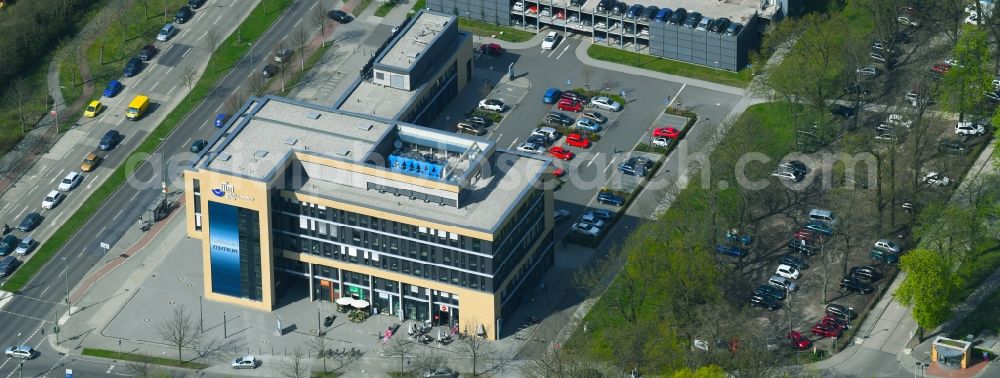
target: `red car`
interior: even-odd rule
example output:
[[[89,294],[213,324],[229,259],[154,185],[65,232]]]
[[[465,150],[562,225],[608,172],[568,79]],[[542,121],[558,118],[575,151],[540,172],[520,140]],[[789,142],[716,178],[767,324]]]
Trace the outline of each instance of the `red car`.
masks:
[[[816,324],[811,328],[811,332],[817,336],[826,337],[839,337],[841,332],[840,328],[836,326],[830,326],[822,324]]]
[[[932,66],[931,71],[941,74],[943,74],[947,72],[951,67],[950,65],[941,63],[939,63]]]
[[[491,56],[499,56],[503,54],[504,50],[499,44],[495,43],[490,43],[486,44],[482,44],[479,49],[483,54]]]
[[[570,146],[583,148],[587,148],[591,145],[589,139],[577,133],[573,133],[566,136],[566,143]]]
[[[660,128],[654,129],[653,134],[654,137],[664,137],[674,139],[679,139],[680,131],[672,127],[664,127]]]
[[[822,325],[827,326],[836,327],[842,331],[850,328],[849,326],[843,318],[835,317],[831,315],[826,315],[821,322]]]
[[[792,331],[786,336],[789,340],[792,347],[798,350],[803,350],[808,349],[811,345],[811,341],[805,338],[797,331]]]
[[[565,176],[566,172],[564,169],[560,168],[555,168],[552,173],[554,177],[561,177]]]
[[[799,240],[816,241],[822,238],[813,232],[807,229],[803,228],[794,233],[793,236],[795,240]]]
[[[562,98],[558,103],[558,109],[565,111],[577,112],[581,112],[583,109],[583,105],[578,101],[573,100],[568,98]]]
[[[564,148],[557,146],[549,148],[549,154],[554,157],[563,160],[570,160],[575,156],[572,152]]]

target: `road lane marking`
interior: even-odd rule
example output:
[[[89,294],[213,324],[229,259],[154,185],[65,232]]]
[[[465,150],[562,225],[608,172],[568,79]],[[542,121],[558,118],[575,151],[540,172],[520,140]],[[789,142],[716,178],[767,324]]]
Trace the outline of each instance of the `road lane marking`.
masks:
[[[28,210],[28,206],[26,205],[23,209],[14,216],[14,219],[18,219]]]
[[[46,286],[44,290],[38,295],[40,296],[44,296],[44,294],[52,287],[50,286]]]
[[[302,20],[302,18],[300,18],[292,27],[290,30],[293,30],[297,28],[300,24]]]
[[[100,231],[95,235],[98,237],[102,237],[102,235],[107,228],[107,226],[103,226]]]
[[[86,252],[82,251],[78,254],[78,255],[77,259],[81,258],[84,254]]]
[[[59,219],[66,213],[64,212],[60,212],[53,220],[53,224],[58,224]]]
[[[564,50],[557,55],[555,59],[557,60],[561,58],[565,52],[566,53],[569,49],[570,45],[568,43],[565,48]]]
[[[604,170],[605,174],[607,172],[614,163],[616,159],[616,157],[613,157]]]
[[[164,75],[165,76],[171,72],[176,66],[171,66],[166,72]]]
[[[220,14],[215,20],[214,22],[213,20],[213,24],[218,24],[218,23],[221,19],[223,16],[223,14]]]
[[[112,221],[114,221],[116,220],[123,214],[124,210],[125,209],[123,209],[119,211],[115,217],[113,217]]]
[[[682,86],[675,94],[671,99],[667,105],[668,108],[672,106],[672,104],[676,101],[680,94],[685,88],[687,84],[686,83],[682,85]]]
[[[96,182],[97,182],[100,175],[101,174],[94,174],[92,179],[90,180],[88,180],[88,184],[86,187],[86,189],[91,189],[95,181]]]
[[[128,202],[130,203],[135,200],[135,199],[139,193],[137,190],[133,196],[132,196]]]
[[[155,91],[155,89],[161,82],[162,81],[157,81],[149,90],[149,92],[151,92]]]
[[[115,368],[115,364],[111,364],[109,368],[106,370],[105,374],[111,374],[112,370]]]
[[[513,147],[517,142],[518,138],[515,138],[508,147],[508,149],[514,148]]]
[[[185,50],[185,51],[181,56],[181,58],[187,57],[185,56],[191,51],[193,50],[189,48],[190,49]]]
[[[49,183],[52,184],[58,179],[62,177],[65,171],[65,169],[61,169],[53,178]]]

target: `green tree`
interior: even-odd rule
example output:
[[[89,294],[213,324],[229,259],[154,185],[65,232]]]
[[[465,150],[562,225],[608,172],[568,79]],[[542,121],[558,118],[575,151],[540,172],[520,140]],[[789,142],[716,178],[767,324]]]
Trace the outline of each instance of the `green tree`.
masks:
[[[982,93],[993,89],[992,81],[994,76],[990,67],[991,59],[988,34],[982,29],[972,25],[965,25],[963,30],[952,52],[954,59],[958,60],[958,65],[952,67],[944,76],[942,84],[944,90],[941,95],[943,104],[947,110],[959,113],[959,119],[964,120],[965,114],[983,99]]]
[[[922,341],[924,330],[936,327],[945,321],[951,315],[951,309],[958,286],[958,278],[953,272],[953,264],[942,254],[926,249],[913,249],[901,258],[900,268],[907,274],[905,279],[896,292],[896,296],[903,305],[912,305],[912,312],[918,326],[918,335]]]
[[[671,376],[671,378],[722,378],[726,377],[726,373],[721,367],[714,365],[709,365],[705,366],[701,366],[695,370],[687,367],[674,372]]]

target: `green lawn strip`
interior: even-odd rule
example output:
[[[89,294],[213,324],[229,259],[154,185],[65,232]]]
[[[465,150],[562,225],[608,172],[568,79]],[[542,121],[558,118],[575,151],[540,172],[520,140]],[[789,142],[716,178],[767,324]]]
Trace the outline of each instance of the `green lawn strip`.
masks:
[[[382,3],[374,13],[375,16],[380,17],[385,17],[396,5],[396,3],[392,1],[388,1],[383,3]]]
[[[105,182],[96,189],[73,215],[45,242],[41,245],[31,258],[14,273],[2,286],[3,291],[19,292],[28,282],[52,257],[68,240],[126,180],[139,163],[134,166],[121,165],[114,170]],[[166,136],[196,107],[197,103],[191,99],[199,100],[207,96],[212,88],[229,70],[211,70],[213,60],[217,67],[231,67],[250,47],[245,43],[237,43],[237,33],[233,32],[211,56],[209,67],[199,80],[185,101],[181,101],[134,151],[132,156],[144,156],[152,153]],[[263,15],[263,9],[259,3],[242,25],[244,41],[257,39],[282,13],[284,9],[290,5],[292,0],[272,0],[268,7],[269,13]]]
[[[750,69],[745,68],[737,73],[696,65],[623,50],[616,48],[597,45],[591,45],[588,49],[588,55],[592,58],[668,74],[683,76],[742,88],[748,85],[752,78]]]
[[[316,50],[306,59],[305,64],[306,70],[301,70],[296,72],[291,76],[286,83],[286,90],[280,94],[283,96],[287,96],[295,88],[305,75],[308,69],[316,66],[325,54],[334,44],[332,43],[328,43],[325,48],[321,46]],[[296,59],[293,60],[287,64],[295,64]]]
[[[355,18],[357,17],[371,4],[372,0],[361,0],[359,4],[353,9],[352,9],[351,13]]]
[[[426,0],[417,0],[414,4],[414,6],[412,7],[410,12],[413,13],[422,9],[426,8]]]
[[[755,117],[757,126],[753,129],[768,134],[749,142],[733,135],[733,131],[745,126],[745,122],[737,121],[723,142],[712,154],[710,161],[717,161],[722,150],[737,151],[758,151],[765,152],[776,160],[791,151],[794,144],[794,129],[788,104],[780,103],[764,103],[749,107],[740,118]],[[603,335],[604,330],[621,326],[613,299],[603,295],[588,313],[582,323],[590,324],[588,333],[583,333],[581,329],[577,329],[565,345],[584,352],[595,358],[613,359],[613,345],[609,345]],[[706,193],[701,187],[700,174],[693,174],[687,188],[679,192],[669,208],[657,222],[674,225],[690,225],[686,227],[677,226],[664,229],[664,239],[683,238],[678,233],[685,229],[699,227],[691,224],[705,217],[692,215],[710,212]],[[650,310],[666,304],[660,303],[659,298],[649,297],[643,304],[648,315],[656,312]],[[739,195],[735,187],[718,191],[720,198],[734,197]],[[617,277],[605,291],[611,293],[617,292],[622,284]],[[643,261],[630,258],[628,264],[642,264]],[[643,237],[634,233],[627,237]]]
[[[459,27],[472,32],[473,34],[481,36],[493,37],[500,40],[511,42],[522,42],[527,41],[534,37],[534,33],[488,23],[472,20],[467,18],[459,17]]]
[[[76,68],[62,63],[59,68],[60,88],[64,101],[65,105],[68,106],[78,100],[83,93],[84,83],[78,72],[74,73],[71,68]],[[76,119],[79,115],[76,114],[72,115],[67,115],[61,116],[70,119]],[[94,89],[95,95],[99,96],[104,87]],[[67,127],[61,127],[64,129]]]
[[[116,351],[90,348],[83,348],[82,355],[118,360],[125,361],[147,362],[151,364],[199,370],[211,367],[207,364],[189,361],[179,364],[176,359],[143,355],[130,353],[120,353]]]

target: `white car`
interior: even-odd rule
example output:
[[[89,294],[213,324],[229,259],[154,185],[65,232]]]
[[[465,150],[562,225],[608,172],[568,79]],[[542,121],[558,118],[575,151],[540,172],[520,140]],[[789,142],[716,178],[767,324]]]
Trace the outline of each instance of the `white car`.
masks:
[[[904,119],[902,115],[893,113],[889,115],[886,122],[891,125],[897,126],[901,126],[907,128],[911,128],[914,121],[910,120]]]
[[[908,16],[899,16],[898,15],[897,20],[900,24],[902,24],[914,27],[919,27],[920,25],[919,20],[912,18]]]
[[[175,33],[176,29],[172,23],[167,23],[160,31],[156,38],[158,41],[165,42],[171,38]]]
[[[900,251],[900,247],[895,243],[890,240],[886,239],[880,239],[874,243],[874,248],[875,248],[891,252],[897,255]]]
[[[496,99],[484,99],[479,102],[479,108],[481,109],[498,112],[502,112],[505,108],[505,104],[501,101]]]
[[[605,22],[601,21],[598,22],[594,24],[595,29],[605,29],[607,28],[607,24]]]
[[[550,10],[547,8],[543,9],[542,9],[539,15],[541,17],[547,17],[551,16]]]
[[[965,67],[961,65],[958,60],[953,58],[949,58],[944,61],[944,63],[950,66],[961,67]]]
[[[984,135],[986,132],[985,126],[971,122],[965,121],[967,122],[958,122],[955,127],[955,131],[956,135],[975,136]]]
[[[529,142],[525,142],[518,146],[516,150],[523,152],[535,154],[540,154],[544,151],[544,147],[537,145],[539,144]]]
[[[27,345],[22,345],[18,346],[10,346],[5,349],[5,355],[8,357],[18,358],[25,359],[30,359],[35,356],[35,352],[33,348]]]
[[[553,31],[548,33],[541,44],[541,48],[544,50],[553,50],[559,39],[559,34]]]
[[[247,355],[234,359],[231,365],[233,369],[255,369],[257,366],[257,360],[255,356],[251,355]]]
[[[800,272],[795,268],[785,264],[781,264],[777,269],[775,274],[782,277],[790,279],[798,279],[800,276]]]
[[[601,219],[591,213],[587,213],[582,216],[580,222],[590,224],[598,228],[603,227],[605,222]]]
[[[947,177],[939,173],[935,172],[928,172],[924,177],[923,181],[926,183],[937,186],[946,186],[950,184],[951,180]]]
[[[857,74],[868,76],[877,76],[880,74],[880,70],[876,67],[874,65],[871,65],[867,66],[861,67],[856,70]]]
[[[601,96],[602,97],[597,97],[591,100],[591,105],[606,110],[614,112],[618,112],[622,109],[622,105],[611,99],[607,97]]]
[[[600,232],[600,228],[587,223],[579,222],[571,225],[571,231],[582,234],[590,236],[597,236]]]
[[[58,205],[64,198],[64,194],[57,190],[51,190],[48,194],[43,200],[42,204],[42,208],[47,209],[52,209]]]
[[[977,25],[979,22],[979,17],[977,13],[973,12],[972,12],[965,18],[964,22],[967,24],[973,25]]]
[[[655,137],[652,141],[652,145],[656,147],[665,147],[663,148],[669,147],[669,146],[671,142],[673,140],[665,137]]]
[[[82,176],[79,172],[71,171],[64,178],[60,183],[57,188],[60,191],[66,192],[70,191],[80,184],[82,180]]]
[[[568,218],[571,214],[568,210],[563,209],[559,209],[554,212],[554,216],[553,217],[555,222],[559,222]]]
[[[512,10],[516,12],[522,12],[524,9],[524,3],[520,1],[517,1],[513,6]]]

